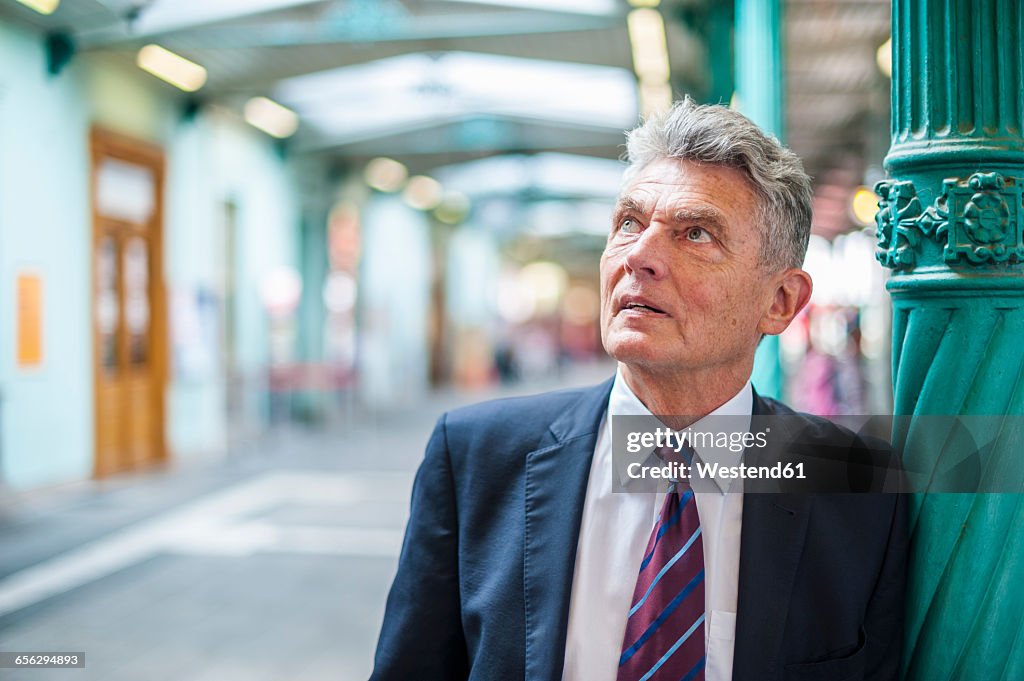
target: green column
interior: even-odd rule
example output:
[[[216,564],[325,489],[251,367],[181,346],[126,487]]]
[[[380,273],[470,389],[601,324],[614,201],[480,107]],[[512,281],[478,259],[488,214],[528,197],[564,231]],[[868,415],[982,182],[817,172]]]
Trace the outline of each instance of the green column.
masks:
[[[736,0],[736,26],[735,31],[737,96],[740,110],[766,132],[783,140],[784,121],[783,116],[783,69],[781,44],[782,36],[782,10],[780,0]],[[782,397],[782,373],[779,352],[778,336],[768,336],[762,342],[755,357],[752,381],[760,394],[775,397]]]
[[[1009,419],[1024,413],[1024,356],[1019,347],[1024,331],[1024,243],[1022,237],[1024,162],[1022,64],[1022,10],[1019,0],[893,0],[892,145],[885,161],[890,179],[879,183],[878,260],[894,271],[888,286],[893,302],[893,376],[896,415],[991,415],[1009,431],[1017,429]],[[912,552],[908,601],[906,678],[913,681],[1024,679],[1024,496],[1019,494],[937,493],[917,494],[911,506]],[[936,471],[944,467],[952,438],[937,421],[918,418],[893,430],[896,441],[929,443],[929,447],[909,447],[909,465],[917,470]],[[1001,437],[981,461],[982,484],[997,471],[1020,469],[1021,442],[1012,437]],[[1002,489],[1020,492],[1022,486],[1001,476]]]

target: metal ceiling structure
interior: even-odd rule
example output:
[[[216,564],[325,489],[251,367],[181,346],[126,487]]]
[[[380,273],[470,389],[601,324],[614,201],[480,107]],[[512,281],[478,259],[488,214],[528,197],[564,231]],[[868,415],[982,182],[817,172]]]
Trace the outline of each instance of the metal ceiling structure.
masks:
[[[851,215],[852,198],[859,185],[871,185],[882,176],[881,162],[889,145],[889,80],[876,63],[876,53],[890,36],[890,0],[786,0],[785,42],[786,143],[804,160],[805,166],[815,181],[814,221],[813,232],[829,239],[858,227]]]
[[[48,31],[66,31],[81,51],[132,64],[138,48],[153,41],[206,67],[209,77],[198,98],[238,110],[250,96],[267,95],[296,110],[304,122],[292,145],[299,152],[326,153],[355,160],[380,154],[411,156],[413,169],[501,152],[563,149],[608,157],[618,156],[622,130],[636,123],[637,109],[625,15],[629,8],[623,0],[495,0],[491,3],[456,0],[65,0],[55,14],[45,17],[3,0],[0,12]]]
[[[881,73],[876,62],[876,52],[890,36],[890,0],[786,0],[785,28],[786,142],[804,161],[812,175],[820,182],[832,177],[845,182],[861,182],[869,165],[879,165],[889,145],[889,79]]]
[[[401,157],[414,172],[502,153],[531,153],[545,149],[615,159],[622,153],[623,131],[637,122],[637,98],[626,16],[631,6],[624,0],[64,0],[55,14],[43,17],[9,0],[0,0],[0,17],[70,35],[79,52],[132,65],[138,48],[153,41],[207,67],[208,81],[197,95],[200,102],[240,110],[248,97],[269,96],[298,111],[303,124],[290,144],[295,153],[325,154],[355,165],[380,154]],[[888,81],[875,66],[875,51],[889,37],[889,0],[784,0],[787,140],[820,182],[859,185],[867,167],[881,157],[887,145]],[[732,5],[718,0],[662,0],[674,92],[707,94],[712,62],[730,49],[707,32],[707,16]]]

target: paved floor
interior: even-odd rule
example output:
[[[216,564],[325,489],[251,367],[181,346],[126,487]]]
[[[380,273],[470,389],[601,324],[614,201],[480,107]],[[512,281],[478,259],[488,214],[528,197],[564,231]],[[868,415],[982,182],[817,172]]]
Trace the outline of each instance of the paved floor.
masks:
[[[359,414],[350,426],[321,430],[275,431],[260,443],[217,464],[132,477],[21,498],[0,508],[0,651],[85,651],[86,669],[0,671],[0,680],[96,679],[106,681],[358,680],[368,676],[387,589],[393,575],[407,512],[412,477],[435,419],[446,408],[493,395],[442,393],[417,408]],[[556,381],[561,385],[591,384],[611,374],[608,365],[579,370]],[[554,386],[533,384],[502,392],[529,392]]]

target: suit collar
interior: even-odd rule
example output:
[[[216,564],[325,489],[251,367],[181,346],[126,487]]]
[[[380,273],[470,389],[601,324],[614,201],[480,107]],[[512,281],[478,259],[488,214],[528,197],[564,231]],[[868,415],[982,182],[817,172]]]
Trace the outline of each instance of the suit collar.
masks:
[[[557,417],[550,426],[550,430],[556,441],[561,442],[580,436],[590,434],[596,435],[600,427],[608,402],[609,395],[614,381],[614,376],[601,383],[581,391],[580,398],[568,409]]]
[[[606,408],[612,379],[582,392],[579,400],[555,419],[549,429],[555,441],[527,454],[525,468],[524,572],[526,645],[525,654],[526,680],[558,681],[562,674],[571,590],[581,518],[591,463],[601,422]]]
[[[752,412],[753,416],[771,416],[776,415],[777,411],[773,406],[774,401],[770,402],[761,396],[752,385],[753,402],[752,407]]]

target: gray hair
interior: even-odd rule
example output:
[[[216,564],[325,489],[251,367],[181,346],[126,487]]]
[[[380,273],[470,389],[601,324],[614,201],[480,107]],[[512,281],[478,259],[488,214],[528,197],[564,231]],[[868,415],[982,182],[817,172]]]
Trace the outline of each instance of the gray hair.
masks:
[[[718,165],[740,170],[747,178],[759,202],[758,218],[762,226],[760,253],[763,264],[771,269],[781,270],[802,265],[809,240],[812,218],[812,189],[810,177],[805,173],[801,160],[774,137],[767,135],[742,114],[720,105],[697,105],[688,95],[666,112],[652,117],[627,134],[626,157],[629,164],[624,178],[627,184],[648,164],[666,158]]]

